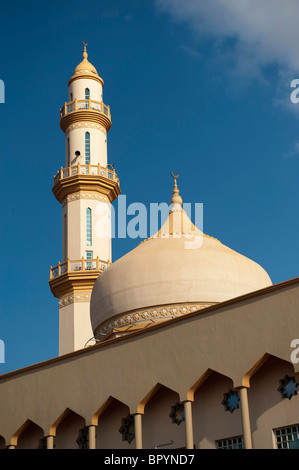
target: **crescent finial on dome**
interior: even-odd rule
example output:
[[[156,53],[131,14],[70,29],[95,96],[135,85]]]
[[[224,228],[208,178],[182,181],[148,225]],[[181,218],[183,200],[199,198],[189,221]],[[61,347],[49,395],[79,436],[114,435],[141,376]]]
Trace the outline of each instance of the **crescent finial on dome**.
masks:
[[[173,195],[171,199],[171,204],[179,204],[181,207],[182,203],[182,199],[180,195],[179,196],[179,192],[177,184],[177,178],[179,177],[179,173],[176,174],[178,175],[174,175],[174,174],[171,170],[171,175],[174,179],[174,182]]]
[[[86,48],[88,44],[89,43],[84,43],[86,42],[82,41],[84,48],[83,54],[83,58],[86,59],[88,58],[88,56]]]

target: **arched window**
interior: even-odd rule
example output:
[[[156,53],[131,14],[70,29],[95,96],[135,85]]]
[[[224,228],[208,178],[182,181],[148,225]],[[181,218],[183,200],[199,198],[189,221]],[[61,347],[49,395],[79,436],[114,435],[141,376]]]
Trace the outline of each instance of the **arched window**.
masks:
[[[85,98],[86,100],[90,98],[90,91],[87,87],[85,90]]]
[[[67,142],[67,166],[70,166],[70,141],[68,137]]]
[[[86,246],[92,246],[92,217],[91,210],[92,209],[88,208],[86,210]]]
[[[63,254],[64,262],[67,258],[67,216],[65,213],[64,216],[63,220],[64,226],[64,252]]]
[[[85,163],[86,165],[90,163],[90,134],[91,133],[87,132],[85,134]]]

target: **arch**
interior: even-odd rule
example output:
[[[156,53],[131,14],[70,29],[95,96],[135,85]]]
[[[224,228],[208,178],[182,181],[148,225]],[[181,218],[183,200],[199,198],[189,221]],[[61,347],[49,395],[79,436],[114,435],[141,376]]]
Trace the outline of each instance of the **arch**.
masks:
[[[21,448],[34,448],[38,448],[40,439],[44,438],[44,432],[42,428],[35,423],[29,419],[27,419],[14,434],[11,439],[10,445],[17,446]],[[31,434],[31,439],[33,435],[32,441],[29,437],[29,434]],[[24,434],[27,434],[26,438],[24,438]],[[21,443],[22,437],[25,439]],[[36,445],[33,447],[33,441]]]
[[[148,449],[155,448],[167,448],[165,449],[181,448],[185,446],[185,423],[184,406],[180,401],[180,397],[179,393],[161,383],[157,383],[144,398],[139,405],[139,409],[143,407],[142,424],[142,433],[143,447]]]
[[[196,391],[207,379],[213,371],[211,370],[213,369],[207,369],[201,376],[193,385],[188,391],[187,394],[187,400],[193,402],[194,400],[194,395]]]
[[[97,426],[98,426],[99,418],[109,406],[113,401],[114,400],[118,400],[111,396],[109,396],[109,397],[97,411],[92,417],[91,422],[92,425]]]
[[[131,432],[131,440],[129,442],[125,435],[123,428],[123,423],[128,420],[126,418],[131,417],[128,405],[111,396],[109,396],[92,417],[92,425],[98,426],[96,430],[96,449],[111,449],[127,449],[132,448],[132,441],[134,437]]]
[[[90,99],[90,89],[89,88],[85,88],[85,100]]]
[[[157,392],[162,386],[162,384],[158,383],[148,392],[148,393],[139,403],[137,407],[137,413],[140,414],[144,414],[144,410],[146,405]]]
[[[250,382],[252,377],[258,372],[260,368],[264,366],[264,364],[272,358],[275,358],[282,361],[289,363],[293,367],[294,373],[296,372],[294,366],[294,365],[291,361],[287,361],[284,359],[269,353],[265,353],[260,357],[254,365],[254,366],[249,369],[245,374],[242,379],[242,386],[249,388],[250,388]]]
[[[250,368],[243,377],[242,380],[242,386],[249,388],[250,386],[250,381],[253,375],[268,361],[271,356],[270,354],[266,353],[261,357],[260,357],[256,363]]]
[[[72,449],[79,448],[78,440],[80,436],[80,431],[86,427],[86,422],[84,418],[77,413],[73,411],[69,408],[66,408],[57,419],[53,424],[50,429],[50,435],[55,436],[54,446],[58,449]]]
[[[194,441],[199,449],[215,449],[218,441],[229,439],[243,434],[239,392],[235,390],[232,378],[224,374],[212,369],[207,369],[191,387],[189,397],[193,399],[192,409],[193,421]]]

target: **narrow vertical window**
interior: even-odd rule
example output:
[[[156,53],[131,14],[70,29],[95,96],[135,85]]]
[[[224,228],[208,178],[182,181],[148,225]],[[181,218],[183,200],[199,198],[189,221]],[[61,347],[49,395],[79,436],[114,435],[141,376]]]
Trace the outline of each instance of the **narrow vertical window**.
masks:
[[[67,258],[67,216],[65,212],[64,217],[64,251],[63,256],[64,258],[64,262]]]
[[[70,166],[70,142],[68,137],[67,142],[67,166]]]
[[[90,134],[91,133],[87,132],[85,134],[85,163],[86,165],[90,163]]]
[[[91,232],[92,228],[91,211],[90,207],[89,209],[88,207],[86,210],[86,246],[92,246],[92,236]]]
[[[73,95],[74,94],[70,93],[70,101],[73,101]]]
[[[90,99],[90,91],[87,87],[85,90],[85,109],[89,109],[89,101],[86,101]]]
[[[85,255],[86,260],[92,260],[93,258],[93,251],[87,251],[86,250]],[[91,261],[86,261],[85,265],[85,269],[94,269],[93,262]]]

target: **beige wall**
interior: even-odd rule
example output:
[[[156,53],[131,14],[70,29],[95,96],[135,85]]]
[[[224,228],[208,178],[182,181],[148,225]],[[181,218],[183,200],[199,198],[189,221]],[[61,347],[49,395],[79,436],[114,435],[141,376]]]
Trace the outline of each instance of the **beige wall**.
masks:
[[[66,354],[75,350],[84,348],[86,344],[93,336],[91,325],[89,312],[90,308],[90,302],[74,302],[59,309],[59,356]]]
[[[82,128],[73,128],[70,132],[66,134],[66,145],[69,138],[70,146],[70,164],[75,165],[85,165],[85,133],[89,131],[90,137],[90,165],[96,165],[100,164],[103,168],[107,166],[107,137],[106,133],[102,130],[96,128],[96,123],[94,123],[94,128],[90,127],[86,127],[84,122],[82,122]],[[68,166],[68,159],[67,146],[66,148],[66,156],[65,165]],[[80,155],[77,159],[75,156],[75,151],[80,151]],[[89,126],[92,123],[88,123]]]
[[[79,260],[86,257],[85,251],[93,251],[93,257],[96,258],[98,256],[100,260],[106,261],[111,260],[112,255],[111,250],[111,204],[92,199],[81,198],[67,203],[63,208],[63,221],[66,214],[67,232],[67,253],[65,255],[72,260]],[[92,220],[92,246],[87,246],[86,241],[86,209],[91,208]],[[63,233],[63,241],[65,237],[65,233]]]
[[[98,81],[91,79],[87,79],[81,78],[76,80],[72,81],[69,87],[69,100],[71,92],[73,95],[73,99],[84,100],[85,98],[85,88],[89,88],[90,92],[90,99],[96,101],[102,101],[103,97],[103,93],[102,86]]]

